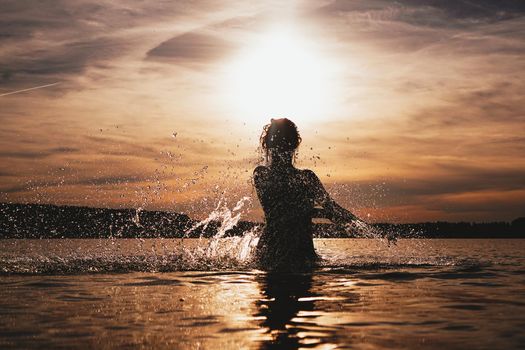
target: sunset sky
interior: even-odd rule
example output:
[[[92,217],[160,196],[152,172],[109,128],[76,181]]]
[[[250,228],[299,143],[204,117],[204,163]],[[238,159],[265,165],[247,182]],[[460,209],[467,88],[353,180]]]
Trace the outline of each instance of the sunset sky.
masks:
[[[398,0],[394,1],[133,1],[0,0],[0,201],[122,207],[181,211],[202,219],[222,200],[231,208],[243,196],[251,197],[244,213],[246,219],[262,218],[250,177],[259,160],[258,139],[263,126],[272,117],[287,117],[296,122],[303,138],[297,166],[313,169],[336,200],[369,221],[411,222],[441,220],[458,221],[509,221],[525,213],[525,2],[519,0],[479,1]]]

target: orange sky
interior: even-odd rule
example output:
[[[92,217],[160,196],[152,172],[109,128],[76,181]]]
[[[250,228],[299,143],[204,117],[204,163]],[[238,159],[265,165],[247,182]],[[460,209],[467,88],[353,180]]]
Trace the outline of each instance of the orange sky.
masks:
[[[253,198],[243,217],[252,219],[262,217],[249,177],[259,158],[256,150],[259,133],[270,117],[287,117],[297,122],[303,138],[297,166],[312,168],[340,203],[368,220],[405,222],[435,220],[468,221],[510,220],[525,215],[525,21],[525,5],[518,1],[381,1],[312,1],[280,2],[205,1],[199,2],[75,1],[58,0],[42,2],[3,1],[0,34],[0,201],[45,203],[175,210],[202,219],[223,199],[232,206],[245,195]],[[59,84],[10,94],[17,91],[54,83]]]

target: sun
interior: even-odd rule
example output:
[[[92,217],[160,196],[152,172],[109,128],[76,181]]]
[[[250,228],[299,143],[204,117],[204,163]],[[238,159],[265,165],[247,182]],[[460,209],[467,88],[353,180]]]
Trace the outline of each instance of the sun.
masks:
[[[270,117],[288,117],[299,123],[311,122],[315,120],[326,118],[333,108],[333,102],[337,88],[337,78],[335,72],[335,63],[321,54],[320,47],[306,37],[289,28],[278,28],[267,32],[242,50],[240,54],[232,60],[227,70],[226,83],[228,95],[227,99],[235,114],[247,121],[259,124],[267,122]]]

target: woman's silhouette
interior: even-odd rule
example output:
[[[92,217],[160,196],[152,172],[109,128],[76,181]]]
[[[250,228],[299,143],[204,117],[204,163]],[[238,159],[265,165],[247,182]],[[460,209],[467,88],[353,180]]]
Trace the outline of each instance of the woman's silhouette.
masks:
[[[296,151],[301,141],[296,125],[291,120],[284,119],[271,119],[271,123],[265,126],[260,138],[261,148],[265,155],[267,166],[257,166],[254,171],[254,181],[257,194],[265,214],[265,226],[257,246],[256,256],[260,267],[269,270],[299,270],[315,266],[318,258],[313,245],[312,232],[312,218],[317,217],[327,218],[336,223],[348,223],[358,218],[351,213],[338,205],[329,195],[318,178],[313,171],[306,169],[298,169],[293,165]]]

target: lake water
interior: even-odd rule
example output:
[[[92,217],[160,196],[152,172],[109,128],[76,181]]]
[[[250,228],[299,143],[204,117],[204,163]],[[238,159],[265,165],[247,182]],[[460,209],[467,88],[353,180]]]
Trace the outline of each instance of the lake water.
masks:
[[[0,240],[0,348],[159,348],[182,349],[329,349],[346,348],[369,349],[525,349],[525,240],[399,240],[395,247],[375,239],[318,239],[314,245],[325,259],[322,266],[308,273],[286,274],[270,274],[253,269],[250,264],[250,252],[254,240],[245,237],[210,241],[154,239],[150,240]]]

